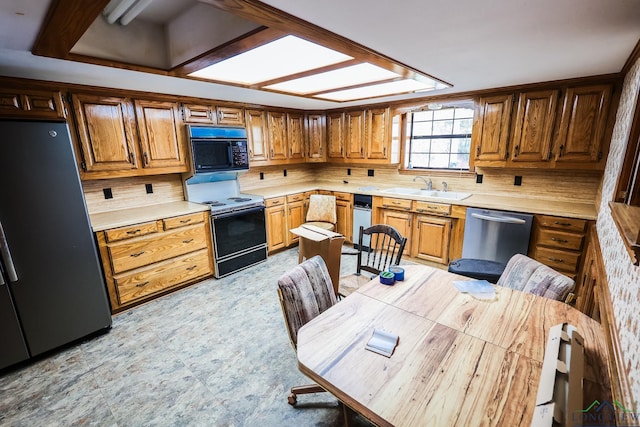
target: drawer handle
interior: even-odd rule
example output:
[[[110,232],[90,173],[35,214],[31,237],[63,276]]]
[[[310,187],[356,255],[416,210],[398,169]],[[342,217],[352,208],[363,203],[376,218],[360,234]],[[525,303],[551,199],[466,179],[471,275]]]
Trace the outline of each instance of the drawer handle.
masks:
[[[141,229],[135,229],[137,230],[132,230],[125,232],[128,234],[136,234],[141,232]]]
[[[566,226],[571,226],[571,223],[570,223],[555,221],[554,223],[555,225]]]
[[[182,243],[185,243],[186,244],[191,242],[195,239],[191,238],[193,239],[183,240]]]
[[[143,287],[145,286],[150,282],[148,281],[144,282],[134,285],[137,287]]]
[[[564,260],[562,259],[557,258],[547,257],[548,260],[554,262],[564,263]]]
[[[190,267],[185,268],[187,269],[185,270],[191,271],[193,270],[198,266],[194,265]]]
[[[561,243],[568,243],[568,240],[555,238],[556,237],[552,237],[551,240],[554,241]]]
[[[183,220],[180,220],[180,223],[187,223],[191,221],[191,218]]]
[[[138,257],[145,253],[145,251],[141,251],[143,252],[134,253],[129,256],[133,257]]]

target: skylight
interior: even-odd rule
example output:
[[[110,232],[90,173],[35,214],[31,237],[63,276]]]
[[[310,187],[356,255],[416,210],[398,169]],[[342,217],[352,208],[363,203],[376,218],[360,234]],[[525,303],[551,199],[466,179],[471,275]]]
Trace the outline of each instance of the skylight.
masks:
[[[292,35],[286,35],[193,72],[189,76],[225,83],[237,84],[250,87],[300,96],[311,97],[339,102],[446,88],[447,85],[428,76],[409,69],[387,59],[375,62],[383,66],[371,64],[362,58],[351,56]],[[388,61],[388,68],[383,67]]]

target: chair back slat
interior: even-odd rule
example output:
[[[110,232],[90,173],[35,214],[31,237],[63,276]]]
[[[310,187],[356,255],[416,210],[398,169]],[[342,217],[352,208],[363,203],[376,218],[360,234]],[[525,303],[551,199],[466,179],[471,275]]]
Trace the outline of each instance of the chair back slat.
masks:
[[[357,267],[357,275],[364,271],[376,275],[385,270],[391,265],[398,265],[401,259],[406,241],[394,227],[383,224],[378,224],[365,229],[360,226],[359,243],[359,249]],[[363,246],[363,235],[370,235],[370,240],[369,249]],[[367,255],[362,255],[364,251]]]

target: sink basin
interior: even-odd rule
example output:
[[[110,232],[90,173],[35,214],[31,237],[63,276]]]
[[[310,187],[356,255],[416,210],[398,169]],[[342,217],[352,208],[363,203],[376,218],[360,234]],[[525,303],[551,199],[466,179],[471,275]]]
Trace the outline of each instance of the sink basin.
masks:
[[[441,199],[454,200],[462,200],[470,196],[472,194],[467,193],[448,191],[447,192],[434,190],[423,190],[414,188],[404,187],[394,187],[381,191],[387,193],[406,195],[415,195],[425,197]]]
[[[393,187],[395,188],[391,188],[384,190],[381,192],[398,194],[411,195],[415,195],[420,194],[421,191],[425,191],[426,190],[415,189],[417,188],[397,187]]]

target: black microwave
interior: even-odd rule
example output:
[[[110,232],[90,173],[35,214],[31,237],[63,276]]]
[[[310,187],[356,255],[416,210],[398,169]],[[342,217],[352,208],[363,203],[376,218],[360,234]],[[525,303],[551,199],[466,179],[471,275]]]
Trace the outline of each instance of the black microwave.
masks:
[[[242,128],[228,127],[187,125],[187,130],[191,144],[194,168],[195,173],[205,173],[231,171],[241,171],[249,169],[249,161],[246,129]]]

